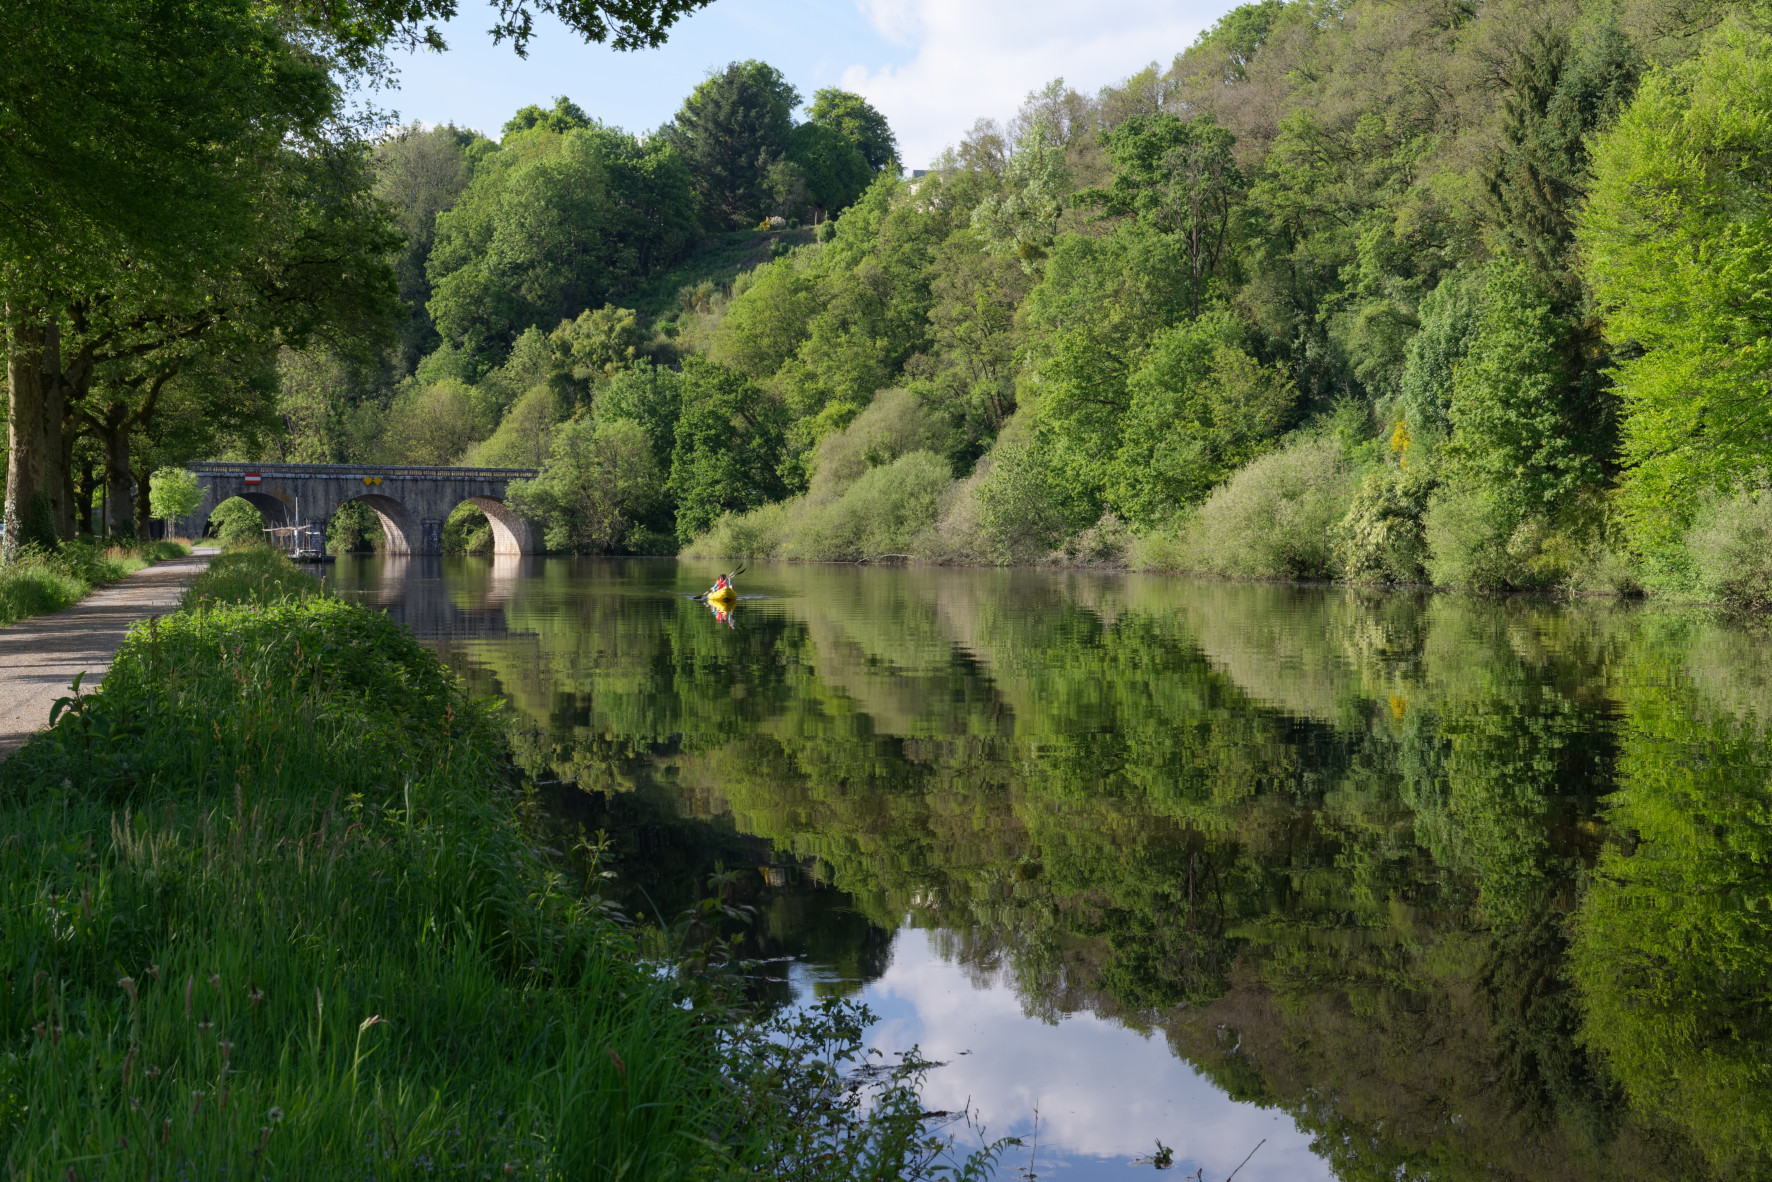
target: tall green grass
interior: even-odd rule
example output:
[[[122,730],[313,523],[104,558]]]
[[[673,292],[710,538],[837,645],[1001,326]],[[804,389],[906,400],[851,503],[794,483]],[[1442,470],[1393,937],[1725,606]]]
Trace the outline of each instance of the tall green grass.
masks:
[[[57,611],[76,603],[97,587],[110,583],[150,563],[190,553],[188,548],[176,542],[114,544],[103,546],[85,539],[76,539],[52,549],[29,545],[14,561],[0,566],[0,627],[28,617]]]
[[[683,986],[643,965],[629,940],[528,845],[505,774],[500,724],[400,627],[378,613],[311,594],[282,601],[208,606],[137,626],[99,693],[73,698],[58,724],[0,766],[0,953],[8,970],[0,994],[0,1143],[12,1178],[406,1177],[432,1173],[556,1178],[670,1178],[704,1173],[716,1159],[712,1027],[687,1007]],[[224,588],[263,560],[227,555],[207,583]]]

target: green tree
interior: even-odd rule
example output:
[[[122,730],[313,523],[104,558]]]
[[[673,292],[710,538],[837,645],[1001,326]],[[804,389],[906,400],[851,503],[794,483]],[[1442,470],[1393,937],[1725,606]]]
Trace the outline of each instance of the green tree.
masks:
[[[11,554],[28,533],[71,529],[62,420],[70,382],[78,381],[84,362],[61,355],[62,317],[70,304],[102,296],[122,272],[158,271],[163,290],[176,291],[191,274],[227,274],[242,251],[255,258],[260,214],[262,161],[281,152],[338,143],[349,124],[334,120],[342,90],[333,80],[385,70],[381,49],[392,39],[443,46],[432,20],[455,15],[455,0],[359,0],[269,8],[243,0],[74,0],[29,0],[0,12],[0,39],[9,47],[8,68],[0,82],[0,249],[0,303],[4,309],[10,412],[4,553]],[[524,49],[537,11],[554,14],[586,39],[630,48],[661,43],[671,23],[703,0],[611,4],[518,0],[500,6],[494,34]]]
[[[1058,235],[1061,218],[1073,188],[1073,180],[1057,130],[1044,116],[1037,117],[1017,141],[1002,176],[1003,192],[986,197],[973,210],[970,224],[993,253],[1014,255],[1031,271],[1043,260]]]
[[[1131,402],[1128,384],[1154,339],[1188,313],[1192,289],[1180,236],[1161,234],[1142,222],[1131,221],[1105,237],[1066,236],[1057,242],[1046,265],[1044,281],[1030,293],[1020,315],[1028,335],[1020,388],[1024,405],[1031,399],[1041,441],[1035,451],[1057,466],[1057,479],[1076,497],[1099,508],[1113,475]]]
[[[809,122],[836,130],[860,151],[869,168],[876,172],[886,171],[899,163],[897,140],[885,116],[858,94],[834,88],[824,88],[815,93],[813,102],[807,112]]]
[[[1420,302],[1418,329],[1407,344],[1405,364],[1401,377],[1398,407],[1409,432],[1420,440],[1444,439],[1451,434],[1450,408],[1453,396],[1454,374],[1477,327],[1480,307],[1481,276],[1459,272],[1445,278]]]
[[[1525,262],[1500,258],[1491,264],[1482,295],[1482,309],[1464,359],[1456,367],[1449,415],[1454,431],[1446,448],[1449,480],[1491,491],[1514,522],[1531,515],[1554,515],[1574,506],[1576,494],[1599,483],[1610,456],[1612,422],[1609,400],[1569,370],[1561,345],[1570,328],[1554,311],[1552,297]]]
[[[940,247],[931,263],[931,347],[906,368],[917,378],[916,393],[960,430],[965,462],[980,454],[1016,410],[1017,351],[1021,341],[1015,314],[1032,285],[1030,275],[1013,259],[986,251],[978,235],[968,227],[953,233]]]
[[[640,357],[647,343],[647,334],[639,327],[637,315],[633,310],[606,304],[599,310],[582,312],[576,319],[563,321],[548,339],[557,357],[571,367],[575,377],[597,379],[607,378],[627,369]]]
[[[1159,337],[1128,382],[1129,403],[1121,443],[1107,489],[1107,500],[1125,520],[1140,526],[1156,526],[1202,498],[1239,467],[1253,459],[1286,423],[1297,394],[1291,382],[1278,369],[1261,366],[1241,348],[1247,329],[1233,314],[1221,311],[1180,325]]]
[[[233,548],[261,545],[265,544],[265,523],[262,513],[257,507],[240,497],[232,497],[218,504],[209,516],[209,526],[224,547]]]
[[[786,162],[793,128],[792,112],[800,103],[799,93],[772,67],[757,60],[733,63],[696,86],[664,133],[693,177],[701,222],[712,229],[745,227],[779,211],[773,205],[781,176],[770,174]]]
[[[610,553],[626,548],[646,548],[631,530],[661,493],[661,480],[644,427],[630,419],[595,420],[583,415],[564,425],[555,435],[549,460],[536,480],[514,484],[510,491],[511,504],[542,523],[548,549],[581,553]]]
[[[527,327],[555,325],[626,291],[651,270],[674,261],[693,241],[688,178],[667,146],[639,142],[615,129],[593,126],[556,133],[541,127],[513,134],[508,145],[484,161],[455,207],[437,216],[437,240],[427,266],[434,293],[428,306],[441,333],[473,352],[503,353]]]
[[[783,407],[737,370],[691,357],[683,366],[680,415],[676,428],[668,488],[677,501],[677,537],[687,543],[726,512],[740,512],[782,497],[788,491],[779,473],[786,425]]]
[[[565,96],[557,96],[551,110],[533,104],[522,108],[505,123],[501,130],[506,136],[538,128],[559,133],[593,126],[594,122],[584,110]]]
[[[626,419],[639,423],[644,429],[653,451],[655,469],[663,475],[671,471],[677,422],[681,413],[683,376],[676,371],[645,361],[637,361],[627,369],[616,374],[597,389],[593,409],[596,419],[603,422]]]
[[[1578,221],[1585,275],[1606,314],[1606,335],[1620,356],[1614,376],[1623,405],[1623,490],[1633,540],[1667,578],[1683,576],[1682,538],[1707,498],[1756,481],[1772,454],[1772,302],[1764,278],[1772,269],[1772,218],[1768,212],[1766,181],[1772,162],[1772,39],[1733,23],[1718,33],[1699,57],[1676,70],[1652,73],[1614,128],[1595,139],[1592,193]]]
[[[376,194],[390,205],[393,221],[406,242],[394,265],[400,298],[409,311],[399,329],[401,362],[408,372],[441,342],[426,306],[433,293],[426,269],[435,239],[437,215],[452,208],[471,178],[474,159],[496,149],[495,145],[451,124],[424,129],[415,123],[382,140],[375,148]]]
[[[1149,116],[1135,115],[1102,137],[1116,171],[1111,186],[1081,193],[1078,199],[1098,202],[1107,216],[1134,215],[1162,233],[1180,235],[1184,241],[1192,291],[1191,312],[1198,317],[1211,280],[1226,256],[1231,217],[1245,186],[1232,154],[1233,135],[1204,115],[1187,122],[1165,112]]]
[[[820,220],[842,210],[852,203],[867,189],[875,174],[864,155],[854,142],[837,127],[813,121],[797,125],[790,134],[786,157],[804,176],[807,196]]]
[[[155,471],[151,479],[150,504],[152,515],[166,520],[167,536],[171,537],[172,519],[191,513],[201,504],[202,494],[197,477],[186,469],[168,467]]]

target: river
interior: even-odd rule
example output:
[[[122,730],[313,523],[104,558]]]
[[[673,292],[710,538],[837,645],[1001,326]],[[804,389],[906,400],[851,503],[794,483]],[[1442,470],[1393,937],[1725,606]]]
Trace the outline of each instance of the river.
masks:
[[[999,1177],[1099,1179],[1143,1176],[1158,1142],[1173,1148],[1176,1175],[1255,1182],[1323,1178],[1763,1178],[1772,1167],[1772,648],[1762,630],[1691,612],[1628,605],[1237,584],[1124,574],[760,565],[737,580],[743,598],[728,618],[687,597],[712,582],[714,564],[668,560],[350,558],[329,579],[406,622],[479,692],[507,700],[517,720],[519,759],[537,780],[575,781],[546,795],[564,823],[608,830],[625,906],[670,914],[695,897],[717,864],[736,871],[758,918],[751,948],[779,969],[764,991],[785,1004],[835,992],[860,998],[880,1016],[872,1041],[942,1061],[924,1088],[931,1108],[972,1110],[992,1136],[1021,1136]]]

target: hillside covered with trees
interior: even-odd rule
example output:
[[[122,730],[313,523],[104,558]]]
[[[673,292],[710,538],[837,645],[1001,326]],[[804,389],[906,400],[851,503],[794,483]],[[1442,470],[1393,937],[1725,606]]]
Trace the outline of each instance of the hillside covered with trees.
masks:
[[[1268,0],[1236,9],[1165,68],[1152,66],[1090,97],[1053,82],[1005,126],[981,120],[921,178],[902,174],[884,121],[858,97],[822,91],[796,124],[797,93],[767,65],[740,62],[699,86],[672,124],[643,140],[604,129],[566,101],[518,113],[497,143],[451,129],[407,133],[378,148],[380,192],[394,203],[408,240],[397,269],[410,308],[395,377],[349,375],[315,350],[285,357],[282,380],[291,454],[543,464],[527,502],[557,549],[850,559],[893,553],[947,561],[1107,561],[1245,575],[1505,587],[1695,591],[1749,602],[1766,598],[1767,454],[1767,111],[1772,54],[1763,12],[1731,5],[1363,2],[1334,6]]]
[[[74,308],[64,332],[84,341],[44,390],[61,390],[64,445],[46,470],[48,530],[69,534],[109,486],[113,530],[142,527],[152,469],[203,455],[333,462],[471,463],[542,468],[518,496],[553,550],[853,560],[891,555],[946,562],[1078,562],[1283,578],[1702,595],[1749,605],[1771,603],[1768,399],[1772,15],[1731,3],[1361,0],[1335,5],[1265,0],[1235,9],[1182,53],[1089,96],[1053,81],[1004,124],[981,119],[922,176],[905,173],[888,122],[860,96],[829,89],[807,98],[770,65],[740,61],[708,76],[663,127],[633,135],[562,99],[516,112],[494,138],[460,128],[345,129],[324,74],[354,51],[285,61],[273,104],[242,74],[232,102],[275,106],[248,148],[258,170],[197,211],[217,232]],[[366,509],[333,523],[337,545],[374,542],[376,519]],[[450,523],[449,544],[470,550],[490,540],[471,507]]]

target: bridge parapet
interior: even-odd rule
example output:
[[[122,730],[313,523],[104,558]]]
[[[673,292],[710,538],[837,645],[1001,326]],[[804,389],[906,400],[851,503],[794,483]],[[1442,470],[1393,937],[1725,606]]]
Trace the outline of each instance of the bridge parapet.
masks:
[[[197,510],[180,523],[191,536],[201,536],[215,507],[236,495],[257,506],[270,526],[314,524],[324,528],[342,505],[360,500],[380,518],[391,554],[440,554],[442,524],[459,504],[472,502],[486,514],[492,526],[496,554],[534,553],[534,529],[505,502],[509,484],[539,475],[535,469],[353,464],[258,464],[228,461],[206,461],[187,465],[198,478],[204,496]]]

